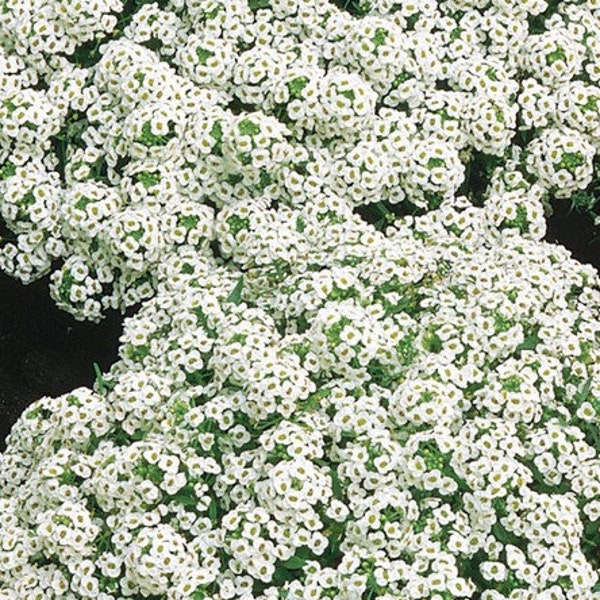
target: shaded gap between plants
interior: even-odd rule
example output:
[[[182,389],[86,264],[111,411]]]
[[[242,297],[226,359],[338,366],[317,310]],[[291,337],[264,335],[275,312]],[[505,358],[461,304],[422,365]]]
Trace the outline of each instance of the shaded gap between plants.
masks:
[[[115,311],[110,312],[100,324],[76,321],[71,315],[57,308],[48,291],[48,276],[27,286],[0,273],[0,452],[5,449],[5,439],[14,423],[29,404],[44,396],[58,396],[81,386],[91,387],[95,381],[94,363],[98,364],[102,371],[107,371],[118,358],[118,340],[122,331],[123,315]]]
[[[572,253],[573,258],[580,262],[590,264],[600,271],[600,225],[595,226],[591,216],[582,210],[574,209],[568,201],[553,201],[553,215],[546,217],[547,231],[544,241],[561,245]],[[376,204],[371,204],[355,208],[355,213],[367,222],[373,225],[380,230],[398,217],[423,214],[422,210],[406,207],[403,202],[399,205],[390,205],[383,202]]]
[[[553,214],[547,218],[547,231],[545,241],[562,245],[572,252],[572,257],[581,262],[590,264],[600,271],[600,226],[595,226],[590,216],[581,211],[574,210],[568,201],[554,201],[553,206]]]

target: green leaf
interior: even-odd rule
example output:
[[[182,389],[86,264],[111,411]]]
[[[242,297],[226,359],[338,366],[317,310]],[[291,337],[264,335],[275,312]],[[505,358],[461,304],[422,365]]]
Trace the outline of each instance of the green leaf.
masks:
[[[81,407],[81,403],[75,395],[68,395],[66,399],[67,402],[69,406],[72,406]]]
[[[88,204],[92,203],[94,201],[93,200],[84,196],[82,196],[75,204],[74,206],[79,210],[85,210]]]
[[[215,141],[216,143],[214,148],[216,152],[220,152],[222,145],[223,130],[221,124],[217,120],[213,125],[209,134]]]
[[[262,169],[260,173],[258,186],[262,192],[265,188],[272,183],[272,178],[270,174],[263,169]]]
[[[116,382],[108,381],[103,378],[100,368],[98,363],[94,362],[93,367],[98,385],[99,390],[102,395],[106,390],[110,391],[116,386]]]
[[[341,500],[343,493],[341,484],[338,473],[337,474],[337,469],[330,468],[330,475],[332,482],[332,490],[334,498]]]
[[[184,275],[185,274],[189,275],[194,273],[194,267],[189,263],[184,263],[182,266],[181,271]]]
[[[198,498],[192,493],[183,493],[185,494],[180,493],[173,497],[173,502],[188,508],[195,508],[198,502]]]
[[[492,533],[496,539],[500,542],[504,544],[509,544],[514,545],[517,547],[523,547],[524,543],[523,544],[524,540],[513,533],[506,530],[500,523],[496,523],[492,528]]]
[[[3,100],[2,104],[7,110],[8,114],[11,115],[18,107],[10,98]]]
[[[306,559],[297,556],[293,556],[287,560],[279,564],[287,569],[301,569],[307,563]]]
[[[243,179],[243,175],[239,173],[231,173],[233,174],[229,174],[226,178],[226,181],[232,186],[234,186],[240,183]],[[231,216],[230,219],[232,218]]]
[[[214,374],[215,373],[211,370],[200,369],[192,372],[183,371],[185,372],[186,383],[187,382],[193,385],[205,386],[211,381]]]
[[[440,337],[434,331],[430,331],[423,337],[423,346],[426,351],[437,354],[442,351],[443,347],[443,343]]]
[[[587,538],[588,537],[593,537],[599,534],[600,532],[600,520],[595,521],[587,523],[584,528],[585,533]]]
[[[243,274],[239,279],[237,283],[231,293],[227,299],[228,302],[231,302],[237,305],[241,303],[242,299],[243,279]]]
[[[522,233],[527,233],[529,230],[529,222],[528,218],[527,209],[525,205],[519,204],[516,210],[516,217],[513,219],[504,221],[504,226],[511,228],[516,228]]]
[[[302,217],[298,216],[296,220],[296,230],[298,233],[302,233],[305,229],[306,227],[306,223]]]
[[[248,3],[248,7],[253,11],[257,11],[255,10],[270,8],[270,0],[249,0]]]
[[[577,398],[578,406],[579,406],[584,402],[585,402],[590,392],[592,383],[592,377],[590,377],[585,383],[582,390],[578,395]]]
[[[537,346],[539,344],[540,340],[538,336],[538,331],[536,328],[531,334],[527,336],[521,344],[517,346],[516,351],[519,352],[523,350],[534,350]]]
[[[282,588],[286,582],[293,580],[295,577],[293,573],[282,567],[278,566],[276,569],[272,579],[272,584],[280,588]]]
[[[218,505],[217,501],[213,498],[209,507],[208,514],[209,518],[213,524],[216,524],[218,516]]]
[[[502,389],[509,392],[516,392],[520,391],[522,380],[518,375],[512,375],[502,382]]]
[[[128,342],[124,349],[125,356],[130,359],[134,361],[139,361],[143,359],[150,354],[150,348],[147,344],[141,345],[134,345]]]
[[[144,235],[144,231],[143,227],[140,226],[137,230],[129,233],[129,235],[139,242],[143,236]]]

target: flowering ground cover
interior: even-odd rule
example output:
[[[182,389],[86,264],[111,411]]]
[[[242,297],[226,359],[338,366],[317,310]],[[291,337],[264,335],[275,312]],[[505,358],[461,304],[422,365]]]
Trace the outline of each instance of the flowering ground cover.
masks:
[[[600,283],[597,270],[544,239],[553,206],[583,208],[594,224],[600,166],[600,8],[596,2],[478,0],[331,2],[324,0],[174,0],[158,3],[100,0],[91,5],[53,0],[5,0],[0,15],[0,213],[4,224],[0,268],[26,284],[49,275],[51,299],[77,320],[99,322],[110,310],[130,311],[121,336],[118,360],[89,386],[37,400],[21,414],[0,458],[0,599],[317,599],[600,599]]]

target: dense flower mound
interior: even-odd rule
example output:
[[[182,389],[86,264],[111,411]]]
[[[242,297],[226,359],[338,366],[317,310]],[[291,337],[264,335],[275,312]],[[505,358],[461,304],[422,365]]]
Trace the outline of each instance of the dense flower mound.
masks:
[[[371,207],[371,214],[430,209],[459,193],[478,205],[494,196],[493,167],[513,172],[541,200],[572,197],[577,205],[593,208],[599,179],[600,117],[600,20],[597,2],[483,1],[396,2],[381,0],[355,2],[359,18],[324,0],[174,0],[157,3],[115,0],[71,4],[60,0],[9,0],[0,11],[0,213],[9,232],[0,245],[0,268],[26,283],[52,272],[51,293],[60,307],[83,319],[99,320],[108,308],[125,309],[155,294],[157,283],[155,272],[163,255],[182,245],[210,244],[214,214],[234,200],[263,198],[294,208],[320,192],[338,195],[355,208]],[[528,211],[525,196],[499,207],[500,212]]]
[[[58,398],[41,398],[17,422],[0,462],[1,518],[0,580],[3,598],[211,598],[215,599],[506,598],[598,598],[600,498],[600,403],[599,290],[597,272],[570,259],[564,250],[494,226],[494,209],[445,205],[423,217],[401,219],[382,234],[353,214],[348,204],[333,197],[321,196],[299,208],[264,209],[248,216],[244,237],[223,227],[217,235],[231,260],[226,263],[184,245],[159,266],[156,296],[126,322],[119,361],[93,391],[82,387]]]
[[[324,0],[205,0],[68,2],[61,0],[6,0],[0,10],[0,211],[5,231],[0,248],[0,268],[27,283],[51,272],[51,296],[78,319],[99,320],[107,309],[141,306],[125,323],[118,362],[94,386],[34,403],[15,424],[0,460],[0,600],[98,599],[233,600],[417,600],[600,600],[600,282],[596,271],[573,260],[565,249],[544,243],[545,211],[553,197],[589,202],[597,185],[600,142],[600,16],[597,2],[358,1],[359,18]]]

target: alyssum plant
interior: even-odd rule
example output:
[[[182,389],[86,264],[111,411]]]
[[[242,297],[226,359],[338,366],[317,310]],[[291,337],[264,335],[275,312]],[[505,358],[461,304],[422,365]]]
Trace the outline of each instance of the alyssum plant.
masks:
[[[1,598],[348,598],[597,598],[600,503],[598,344],[600,294],[595,271],[570,260],[564,250],[517,235],[498,235],[487,209],[444,207],[423,217],[399,221],[382,234],[355,216],[344,201],[322,195],[301,209],[275,210],[264,206],[248,217],[244,201],[218,219],[217,235],[228,262],[184,245],[159,265],[157,295],[125,323],[120,360],[101,381],[102,390],[79,389],[58,398],[43,398],[27,410],[15,427],[1,461]],[[235,215],[245,226],[231,226]]]
[[[382,213],[404,214],[436,208],[443,199],[465,194],[474,205],[494,205],[497,222],[540,222],[539,203],[569,198],[593,211],[598,185],[598,150],[600,142],[600,26],[596,3],[554,2],[393,2],[386,0],[359,4],[364,16],[358,19],[324,0],[176,1],[150,4],[137,0],[71,4],[52,0],[9,1],[1,11],[0,72],[0,210],[6,229],[0,252],[0,268],[26,283],[51,272],[51,294],[59,305],[81,319],[98,320],[108,308],[126,308],[152,296],[156,289],[155,271],[163,256],[182,244],[208,244],[215,211],[243,199],[250,207],[259,196],[295,208],[320,192],[340,196],[373,222]]]
[[[0,461],[0,599],[75,599],[356,600],[427,599],[599,600],[600,536],[600,289],[597,271],[572,260],[564,249],[542,242],[548,200],[590,192],[597,176],[600,22],[594,3],[359,2],[360,19],[320,0],[121,2],[72,3],[8,1],[0,11],[0,210],[8,232],[0,256],[1,268],[26,282],[52,271],[51,295],[77,318],[98,320],[106,309],[142,305],[125,324],[118,361],[95,385],[34,403],[14,426]]]

